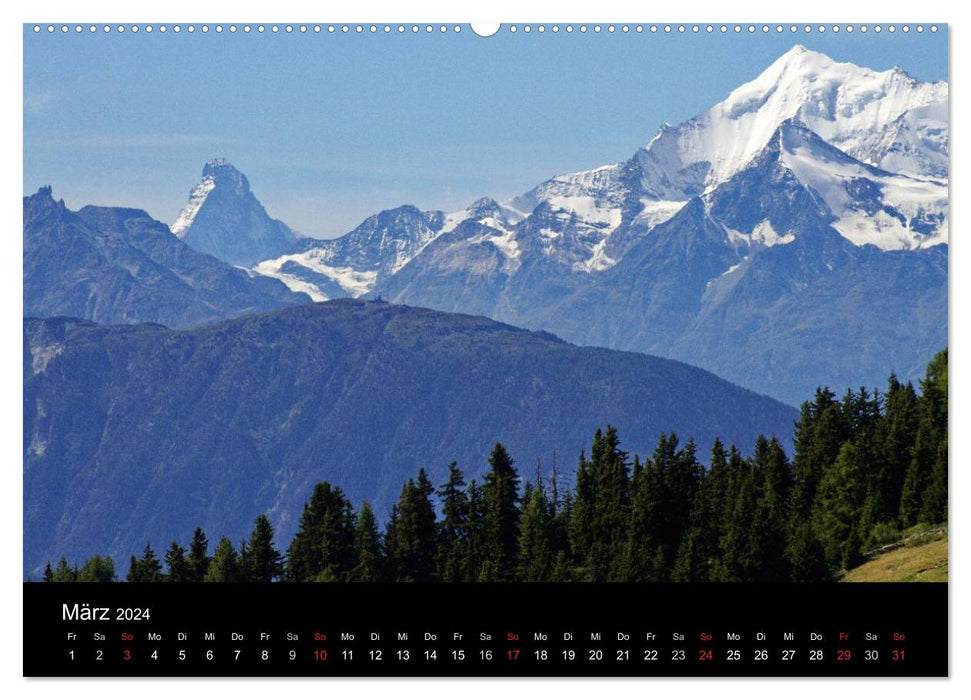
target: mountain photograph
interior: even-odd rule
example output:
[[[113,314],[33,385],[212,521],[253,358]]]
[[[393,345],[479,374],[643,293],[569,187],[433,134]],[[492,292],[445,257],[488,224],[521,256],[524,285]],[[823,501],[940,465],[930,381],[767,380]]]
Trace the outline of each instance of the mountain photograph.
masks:
[[[135,128],[125,115],[77,112],[70,125],[25,103],[25,176],[23,204],[23,579],[54,581],[834,581],[884,547],[927,532],[946,533],[949,208],[947,54],[916,50],[913,70],[890,64],[895,54],[857,51],[850,36],[822,42],[834,56],[778,37],[729,67],[686,54],[650,70],[676,91],[654,96],[633,78],[624,92],[603,76],[604,93],[618,102],[610,117],[563,76],[544,85],[519,74],[487,102],[474,84],[431,71],[443,84],[405,94],[375,76],[405,71],[393,49],[361,57],[360,75],[376,80],[373,94],[324,70],[319,95],[300,84],[250,86],[222,64],[219,98],[191,105],[187,95],[148,116],[165,138],[81,138],[84,130]],[[443,46],[458,74],[478,70],[458,48],[467,36]],[[592,157],[604,164],[555,176],[553,166]],[[569,60],[618,61],[589,43]],[[667,118],[656,131],[644,127],[644,114]],[[631,49],[647,66],[658,48]],[[184,77],[185,65],[164,64],[163,74]],[[694,74],[706,66],[712,71],[687,95]],[[578,154],[610,140],[604,155]],[[261,72],[246,57],[235,70]],[[490,161],[482,144],[505,150]]]

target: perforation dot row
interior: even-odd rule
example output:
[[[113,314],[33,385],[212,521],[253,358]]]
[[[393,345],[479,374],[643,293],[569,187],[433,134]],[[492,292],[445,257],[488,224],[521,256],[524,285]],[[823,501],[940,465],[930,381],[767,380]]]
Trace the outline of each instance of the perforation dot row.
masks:
[[[562,30],[568,33],[578,32],[609,33],[642,33],[646,31],[650,33],[730,33],[796,33],[827,32],[838,33],[842,31],[849,33],[856,31],[864,33],[871,31],[879,33],[885,30],[890,33],[915,31],[921,33],[925,31],[924,25],[784,25],[612,25],[521,25],[521,31],[527,33],[534,31],[541,33],[548,31],[557,33]],[[511,33],[520,32],[520,27],[515,24],[504,28]],[[935,24],[926,28],[931,32],[937,32],[938,28]]]
[[[77,33],[109,33],[142,32],[203,33],[215,32],[242,33],[344,33],[413,33],[458,33],[462,31],[461,25],[234,25],[81,25],[68,25],[33,25],[34,33],[48,32]]]
[[[33,25],[33,33],[109,33],[142,32],[177,33],[238,33],[328,33],[332,34],[425,33],[460,33],[462,29],[460,25],[286,25],[127,25]],[[921,33],[925,31],[925,25],[724,25],[571,25],[519,25],[513,24],[502,28],[511,33],[523,32],[552,33],[603,33],[708,33],[810,33],[869,32],[908,33],[912,30]],[[937,32],[938,26],[930,25],[927,30]]]

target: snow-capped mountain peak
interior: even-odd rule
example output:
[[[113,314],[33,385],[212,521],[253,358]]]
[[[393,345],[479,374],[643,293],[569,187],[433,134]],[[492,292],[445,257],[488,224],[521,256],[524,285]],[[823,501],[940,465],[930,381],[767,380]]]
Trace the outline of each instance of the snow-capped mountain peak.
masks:
[[[203,169],[203,179],[210,179],[221,186],[233,187],[238,193],[246,193],[250,191],[250,185],[246,176],[242,173],[226,159],[217,157],[208,160]]]
[[[305,244],[303,251],[260,264],[258,271],[272,276],[297,275],[300,290],[313,283],[322,295],[363,294],[410,266],[443,266],[451,274],[532,274],[537,265],[545,274],[598,275],[617,265],[631,250],[698,196],[725,201],[725,192],[733,192],[737,221],[728,227],[730,239],[752,246],[776,246],[793,242],[799,231],[786,224],[786,197],[797,196],[809,215],[857,245],[872,244],[884,250],[924,248],[947,241],[947,84],[918,81],[898,67],[878,70],[841,62],[798,44],[705,112],[680,124],[661,123],[654,137],[627,161],[552,177],[526,193],[498,203],[486,196],[463,210],[447,213],[404,207],[376,215],[339,240]],[[755,212],[769,206],[747,196],[737,184],[723,188],[743,171],[752,187],[771,189],[778,209],[755,217]],[[757,175],[758,171],[786,178],[793,191],[776,190],[771,177]]]
[[[201,180],[190,193],[190,199],[170,228],[173,234],[181,238],[192,225],[198,213],[206,201],[209,195],[218,185],[234,191],[241,196],[250,192],[250,186],[247,178],[225,158],[211,158],[204,166]]]
[[[862,161],[879,166],[901,145],[881,138],[887,127],[908,113],[947,101],[947,83],[922,83],[898,68],[880,71],[832,60],[828,56],[797,45],[780,57],[753,80],[734,89],[726,99],[700,115],[672,129],[664,129],[634,157],[644,173],[642,184],[648,195],[665,200],[685,200],[725,181],[757,155],[783,121],[796,117],[824,139]],[[938,170],[941,157],[946,161],[946,138],[928,159],[926,176]]]
[[[190,193],[188,202],[171,228],[172,232],[194,248],[236,265],[247,266],[291,250],[296,240],[296,235],[282,222],[271,218],[253,194],[247,177],[224,158],[212,158],[204,165],[201,180]]]

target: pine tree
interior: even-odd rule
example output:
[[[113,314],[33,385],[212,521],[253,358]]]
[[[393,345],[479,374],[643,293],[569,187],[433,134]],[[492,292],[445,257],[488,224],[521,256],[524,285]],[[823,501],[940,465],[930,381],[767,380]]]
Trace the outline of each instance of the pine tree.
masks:
[[[708,471],[699,475],[700,482],[695,494],[688,525],[677,552],[671,575],[672,580],[682,582],[710,581],[720,555],[720,538],[729,521],[726,513],[725,502],[729,497],[731,485],[728,456],[722,443],[716,438],[713,444]]]
[[[196,527],[191,542],[187,562],[188,567],[186,580],[193,582],[201,582],[204,580],[209,567],[210,561],[208,554],[208,540],[201,527]]]
[[[232,583],[242,581],[242,574],[237,553],[229,537],[222,537],[216,547],[208,570],[204,579],[205,582],[222,583]]]
[[[54,581],[54,574],[51,565],[50,561],[48,560],[45,566],[43,577],[43,582],[49,583]]]
[[[270,582],[283,574],[282,556],[273,544],[273,529],[266,515],[262,514],[255,519],[254,528],[248,539],[240,549],[240,574],[243,580],[254,582]]]

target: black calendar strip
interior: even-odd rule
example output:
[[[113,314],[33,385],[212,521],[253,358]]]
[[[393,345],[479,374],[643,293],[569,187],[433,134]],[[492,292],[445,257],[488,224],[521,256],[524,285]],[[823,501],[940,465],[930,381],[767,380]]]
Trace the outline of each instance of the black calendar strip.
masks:
[[[453,585],[370,584],[185,584],[25,584],[25,676],[822,676],[947,676],[947,584],[783,585],[673,584],[485,584]]]

